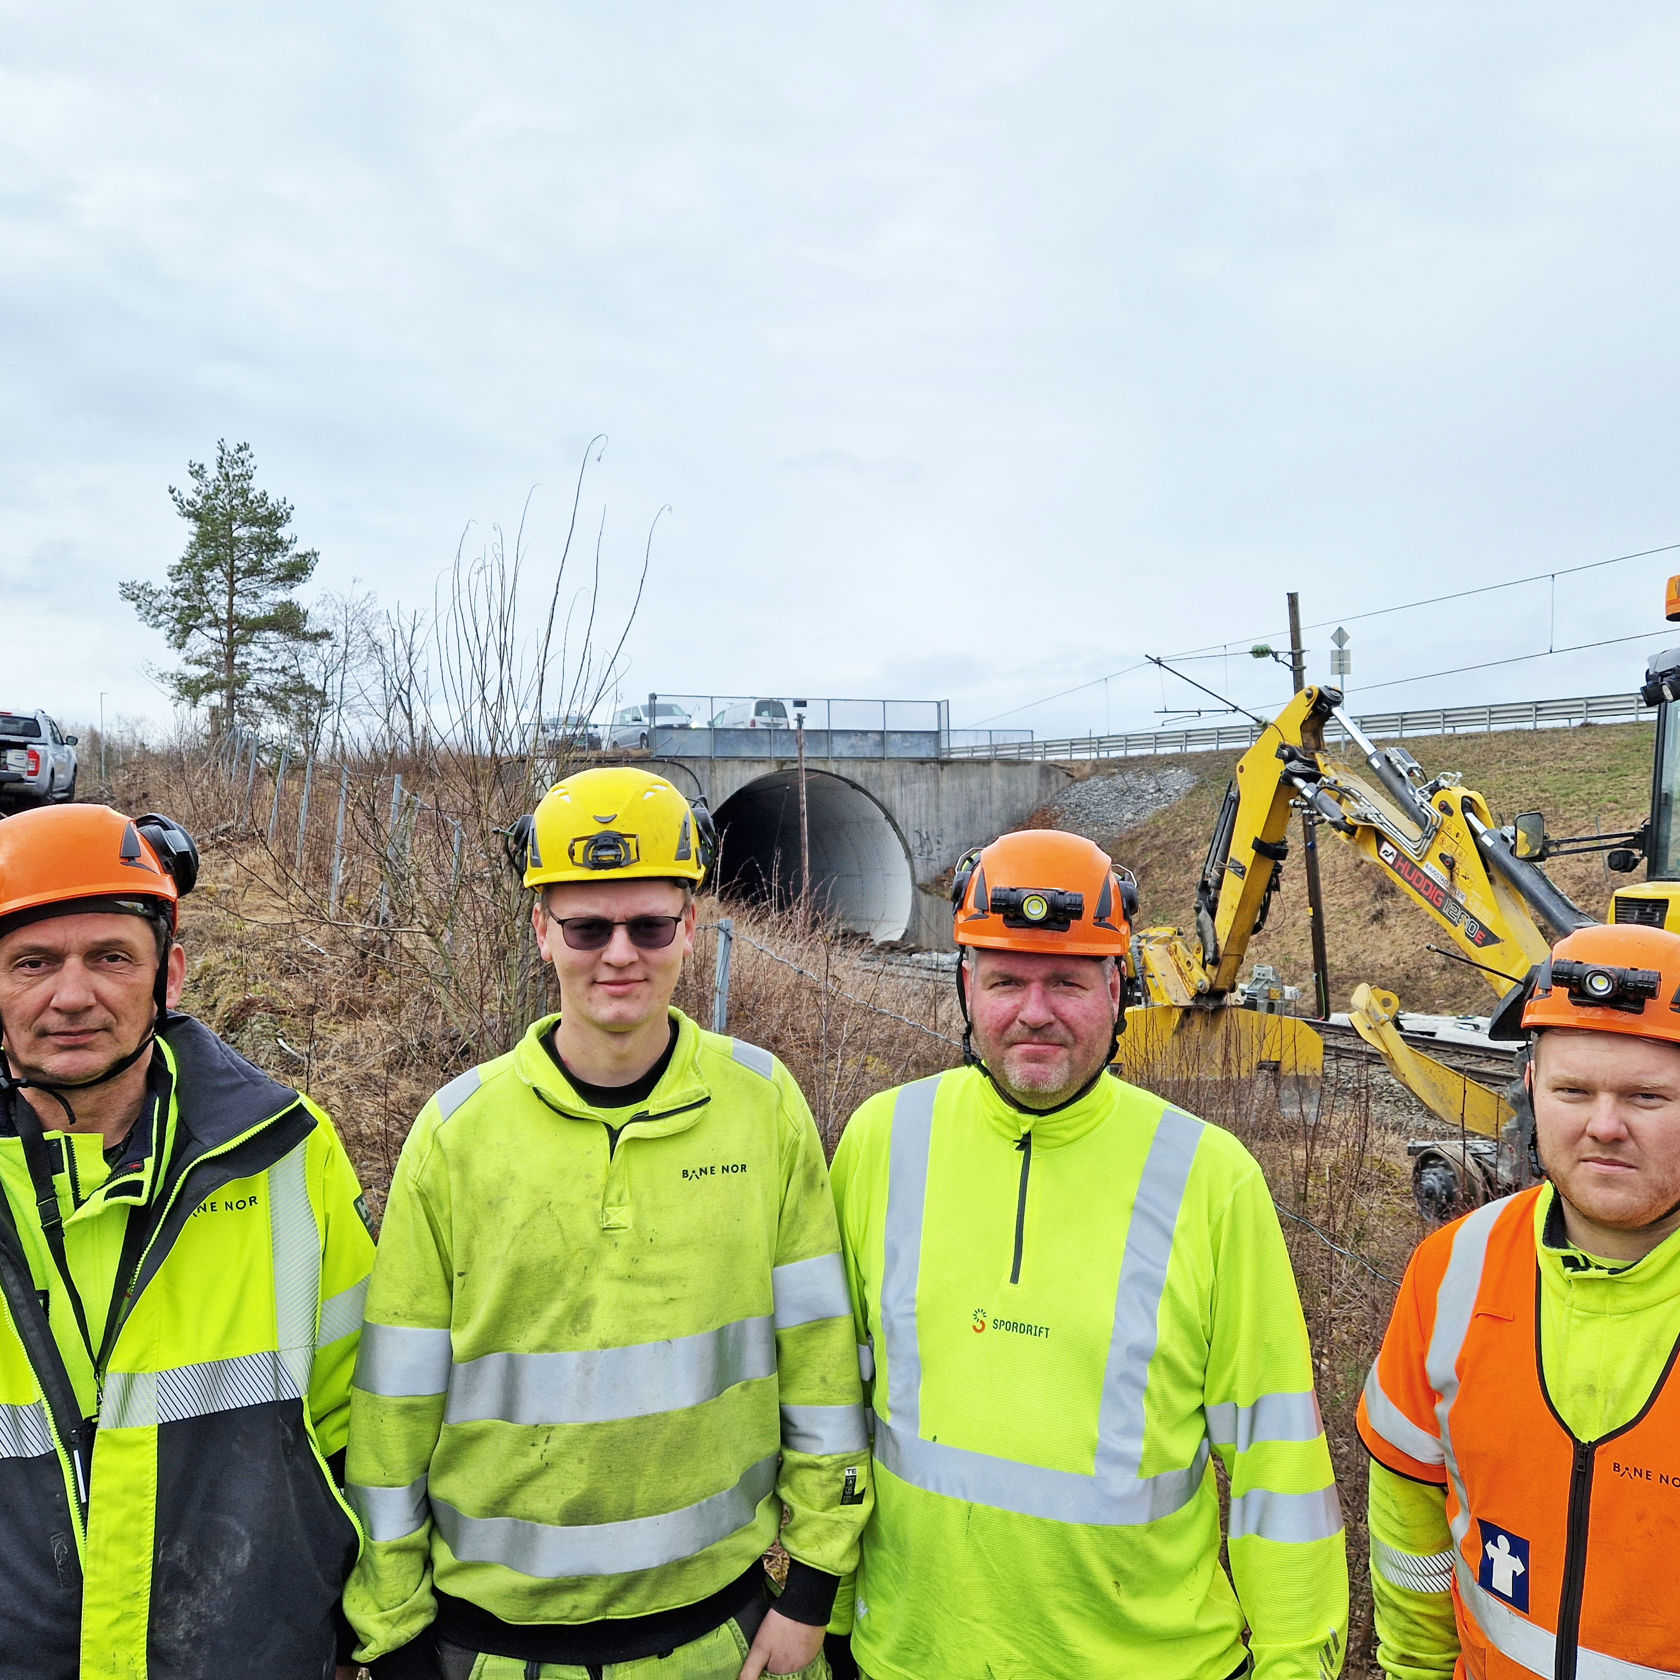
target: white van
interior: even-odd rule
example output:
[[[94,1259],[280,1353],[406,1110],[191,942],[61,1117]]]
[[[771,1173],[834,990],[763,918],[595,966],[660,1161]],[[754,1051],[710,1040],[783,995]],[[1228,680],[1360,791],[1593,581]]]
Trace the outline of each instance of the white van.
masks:
[[[614,748],[623,747],[646,748],[650,745],[646,703],[625,707],[616,712],[609,727],[607,745]],[[654,725],[656,731],[690,728],[692,723],[691,715],[679,705],[661,700],[656,702]]]
[[[739,701],[723,709],[712,718],[711,728],[787,728],[792,726],[786,704],[781,699],[757,698]]]

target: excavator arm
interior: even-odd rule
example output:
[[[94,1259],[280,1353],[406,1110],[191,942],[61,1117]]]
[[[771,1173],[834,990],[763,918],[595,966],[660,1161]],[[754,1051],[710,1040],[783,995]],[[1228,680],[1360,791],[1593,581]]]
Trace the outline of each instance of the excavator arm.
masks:
[[[1288,847],[1288,827],[1294,810],[1308,808],[1440,927],[1500,996],[1519,984],[1559,936],[1590,921],[1534,864],[1520,858],[1483,797],[1450,772],[1430,780],[1404,747],[1377,747],[1342,710],[1335,689],[1302,689],[1240,759],[1216,821],[1197,887],[1195,944],[1175,927],[1144,928],[1133,939],[1133,957],[1148,1007],[1132,1012],[1119,1060],[1129,1074],[1241,1078],[1267,1066],[1309,1078],[1322,1066],[1322,1039],[1297,1018],[1239,1008],[1238,978],[1254,935],[1262,929]],[[1436,1114],[1466,1132],[1496,1139],[1511,1119],[1505,1098],[1404,1041],[1398,1030],[1398,999],[1360,986],[1351,1015],[1353,1026],[1382,1054],[1396,1077]],[[1371,782],[1325,757],[1322,730],[1333,716],[1371,772]]]
[[[1235,988],[1253,936],[1263,928],[1282,862],[1288,856],[1288,830],[1295,803],[1304,798],[1317,802],[1322,766],[1322,727],[1342,698],[1335,689],[1303,688],[1240,759],[1215,824],[1196,892],[1197,947],[1190,944],[1180,929],[1165,926],[1143,929],[1134,939],[1133,956],[1149,1004],[1219,1006]],[[1340,810],[1330,804],[1326,818],[1340,822]]]

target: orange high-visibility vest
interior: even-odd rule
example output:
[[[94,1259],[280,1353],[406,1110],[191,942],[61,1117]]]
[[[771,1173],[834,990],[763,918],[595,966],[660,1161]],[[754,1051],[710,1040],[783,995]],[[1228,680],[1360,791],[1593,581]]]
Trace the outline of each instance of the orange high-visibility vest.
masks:
[[[1358,1430],[1372,1456],[1398,1474],[1443,1486],[1454,1544],[1452,1588],[1462,1652],[1455,1674],[1478,1680],[1643,1680],[1680,1672],[1680,1594],[1673,1585],[1680,1562],[1680,1387],[1672,1351],[1655,1390],[1629,1424],[1592,1442],[1578,1441],[1560,1420],[1547,1393],[1539,1345],[1536,1189],[1487,1205],[1427,1238],[1412,1259],[1358,1410]]]

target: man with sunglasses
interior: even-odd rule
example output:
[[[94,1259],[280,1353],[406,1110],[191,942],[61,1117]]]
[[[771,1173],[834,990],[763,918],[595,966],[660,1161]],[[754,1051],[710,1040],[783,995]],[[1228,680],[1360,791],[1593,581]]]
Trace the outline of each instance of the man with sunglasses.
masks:
[[[388,1204],[353,1398],[349,1480],[369,1540],[345,1601],[374,1675],[507,1680],[540,1675],[577,1680],[754,1680],[762,1673],[827,1677],[822,1631],[870,1506],[869,1458],[847,1290],[821,1142],[796,1082],[765,1050],[703,1031],[671,1003],[697,925],[694,897],[711,857],[710,818],[660,776],[621,767],[584,771],[558,784],[516,831],[537,946],[559,981],[560,1011],[535,1022],[512,1052],[462,1075],[428,1102],[405,1145]],[[791,1560],[785,1590],[771,1608],[761,1558],[779,1536]]]

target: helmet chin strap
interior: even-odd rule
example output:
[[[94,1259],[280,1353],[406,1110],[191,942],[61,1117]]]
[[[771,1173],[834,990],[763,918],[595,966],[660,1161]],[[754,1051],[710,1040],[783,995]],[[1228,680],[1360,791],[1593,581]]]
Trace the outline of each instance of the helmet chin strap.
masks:
[[[959,958],[956,976],[959,1005],[964,1024],[962,1039],[963,1066],[979,1068],[1005,1103],[1019,1112],[1037,1117],[1053,1115],[1078,1103],[1093,1090],[1117,1054],[1122,1026],[1123,1014],[1117,1013],[1106,1054],[1094,1072],[1072,1095],[1049,1107],[1033,1107],[1018,1100],[999,1080],[991,1068],[975,1050],[972,1043],[973,1027],[966,991],[965,963]]]

